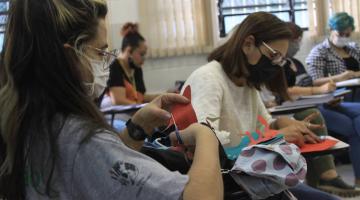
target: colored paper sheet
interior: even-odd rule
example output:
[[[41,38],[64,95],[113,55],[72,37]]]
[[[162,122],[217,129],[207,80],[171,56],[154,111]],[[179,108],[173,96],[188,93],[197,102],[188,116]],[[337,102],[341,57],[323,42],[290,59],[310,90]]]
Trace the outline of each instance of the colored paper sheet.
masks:
[[[186,128],[190,125],[197,122],[198,121],[194,110],[191,103],[187,104],[178,104],[174,105],[171,112],[172,112],[174,119],[179,130],[182,130]],[[187,98],[191,101],[191,90],[190,86],[187,86],[184,91],[183,96]],[[171,119],[169,126],[173,125],[174,122]]]
[[[304,153],[312,152],[323,151],[329,149],[334,146],[338,141],[330,139],[326,139],[320,143],[314,144],[306,144],[300,148],[301,152]]]

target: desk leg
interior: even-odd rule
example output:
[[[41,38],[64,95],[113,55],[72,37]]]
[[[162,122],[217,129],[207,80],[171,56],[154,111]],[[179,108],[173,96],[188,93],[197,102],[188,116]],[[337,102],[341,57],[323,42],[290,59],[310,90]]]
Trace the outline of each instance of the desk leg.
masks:
[[[111,125],[113,128],[114,122],[115,114],[111,114]]]
[[[351,101],[354,102],[355,101],[356,93],[356,89],[358,88],[352,88],[352,94]]]

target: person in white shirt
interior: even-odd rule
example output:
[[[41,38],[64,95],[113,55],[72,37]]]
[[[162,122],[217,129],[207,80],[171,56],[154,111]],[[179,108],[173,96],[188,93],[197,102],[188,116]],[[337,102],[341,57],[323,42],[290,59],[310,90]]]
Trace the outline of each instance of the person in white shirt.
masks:
[[[223,195],[223,185],[220,169],[218,140],[209,128],[195,123],[181,133],[181,139],[185,145],[196,145],[193,162],[187,174],[181,174],[176,171],[170,171],[158,162],[140,152],[145,138],[151,136],[154,128],[168,123],[171,116],[169,110],[174,103],[190,103],[186,98],[175,94],[168,94],[158,97],[142,109],[137,112],[127,124],[127,128],[120,134],[109,126],[93,101],[101,92],[101,84],[94,79],[98,76],[92,69],[97,66],[103,68],[106,55],[107,44],[105,19],[107,12],[106,0],[20,0],[12,1],[4,40],[5,48],[1,55],[0,72],[0,199],[27,199],[32,200],[67,199],[124,199],[128,200],[137,199],[221,199]],[[171,133],[170,137],[174,143],[177,137]],[[94,92],[94,86],[98,87],[98,92]],[[101,65],[92,65],[96,61]]]
[[[258,116],[262,116],[270,125],[274,129],[279,129],[287,142],[294,143],[301,147],[305,143],[316,143],[320,141],[318,137],[311,131],[322,126],[313,124],[308,121],[298,121],[283,117],[274,120],[267,111],[260,97],[259,92],[260,88],[264,86],[284,99],[289,99],[287,92],[287,87],[282,67],[285,63],[285,57],[292,33],[287,26],[287,24],[271,14],[263,12],[258,12],[249,15],[236,29],[232,35],[224,44],[217,48],[209,55],[208,59],[209,63],[195,70],[185,82],[184,88],[190,84],[191,88],[192,104],[198,119],[201,123],[208,118],[220,118],[212,124],[215,129],[219,131],[226,131],[230,132],[230,144],[224,145],[227,147],[238,145],[243,135],[246,131],[252,131],[261,130],[262,124],[257,120]],[[333,197],[304,185],[300,185],[299,187],[292,190],[295,195],[298,199],[332,199]]]

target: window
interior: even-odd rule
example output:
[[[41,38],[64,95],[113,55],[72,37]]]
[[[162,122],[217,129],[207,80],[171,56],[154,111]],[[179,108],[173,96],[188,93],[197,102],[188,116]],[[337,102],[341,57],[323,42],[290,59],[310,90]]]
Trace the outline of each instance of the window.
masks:
[[[308,14],[307,9],[307,0],[218,0],[219,17],[219,23],[220,37],[225,37],[229,31],[231,31],[236,25],[240,23],[250,14],[254,12],[262,11],[269,12],[275,15],[281,19],[285,21],[290,21],[294,22],[306,30],[309,26]]]
[[[7,20],[7,18],[9,10],[9,0],[0,0],[0,52],[2,51],[4,36]]]

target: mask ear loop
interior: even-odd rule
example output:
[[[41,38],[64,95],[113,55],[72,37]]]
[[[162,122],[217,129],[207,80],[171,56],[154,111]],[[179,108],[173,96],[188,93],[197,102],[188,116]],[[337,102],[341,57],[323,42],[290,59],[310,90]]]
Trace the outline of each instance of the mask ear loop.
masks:
[[[81,47],[81,50],[79,50],[72,46],[69,47],[72,49],[73,49],[79,59],[80,63],[84,66],[85,69],[89,71],[93,79],[93,83],[91,84],[93,84],[92,88],[93,92],[91,93],[94,93],[95,78],[93,68],[92,70],[91,63],[91,58],[90,58],[86,55],[85,54],[83,51],[83,49],[86,47]],[[86,63],[85,63],[79,58],[82,56],[84,59],[85,57]]]

